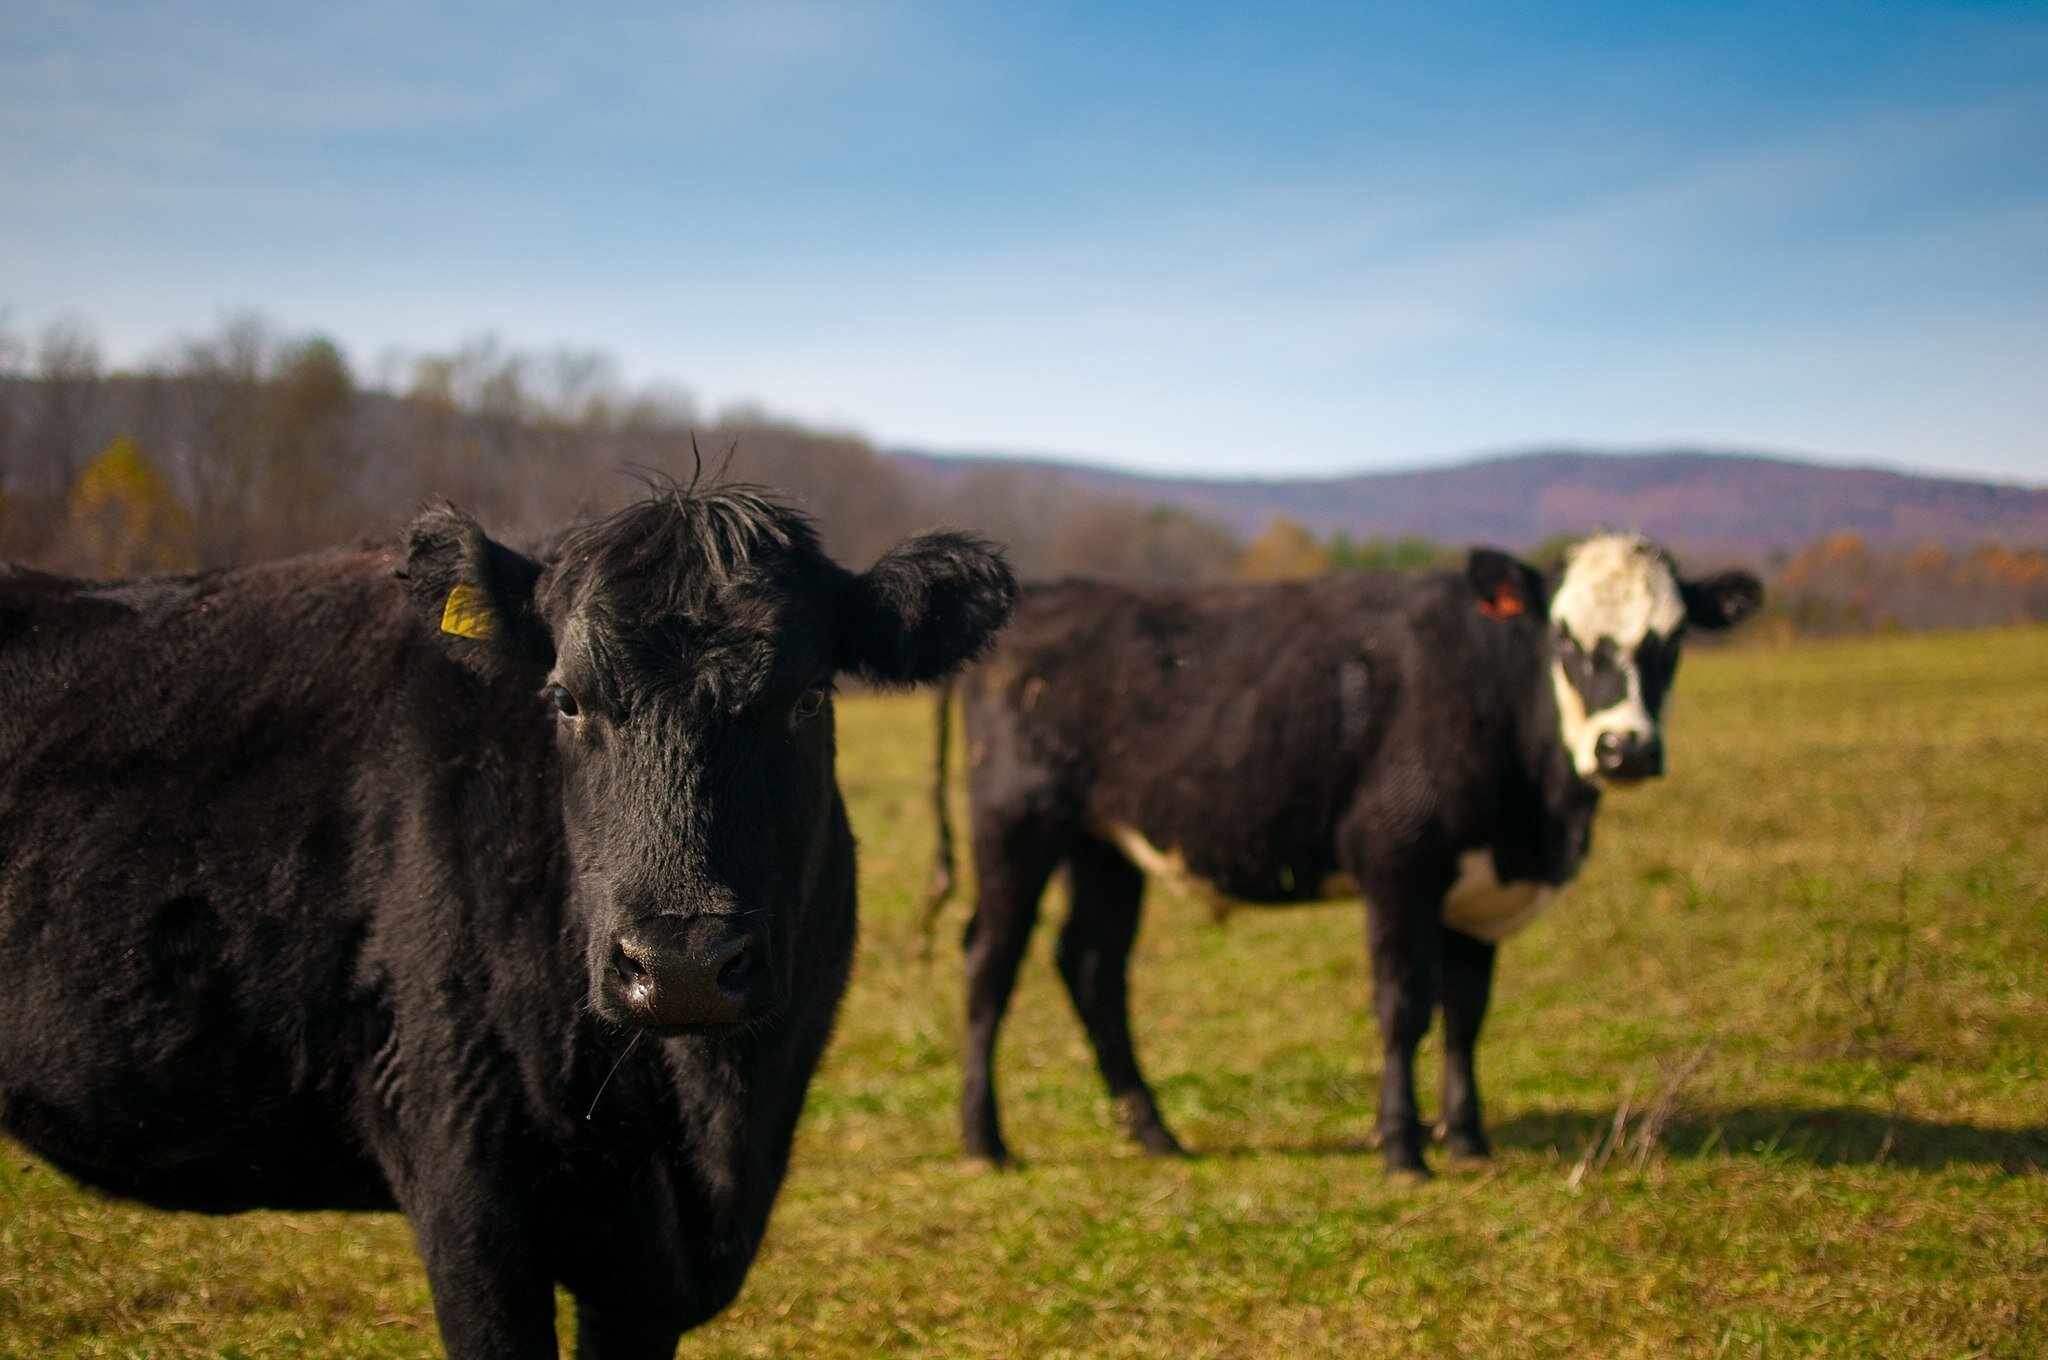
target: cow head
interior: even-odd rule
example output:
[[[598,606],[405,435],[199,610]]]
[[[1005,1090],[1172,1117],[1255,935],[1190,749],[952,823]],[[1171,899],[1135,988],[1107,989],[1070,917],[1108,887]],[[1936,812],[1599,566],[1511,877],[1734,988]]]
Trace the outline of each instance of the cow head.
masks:
[[[776,1013],[790,998],[794,942],[812,902],[829,912],[851,902],[851,845],[833,769],[833,677],[848,673],[889,685],[940,679],[977,654],[1006,619],[1016,590],[1011,573],[992,547],[964,535],[928,534],[904,542],[859,576],[829,561],[804,517],[747,489],[661,493],[568,533],[544,565],[489,540],[469,518],[448,507],[426,513],[410,528],[407,589],[462,661],[481,673],[525,689],[552,723],[561,772],[562,814],[596,1010],[615,1021],[668,1034],[723,1032]]]
[[[1682,581],[1670,556],[1637,535],[1598,534],[1570,548],[1548,598],[1552,678],[1564,742],[1579,775],[1591,781],[1630,781],[1662,774],[1665,765],[1660,723],[1661,708],[1676,671],[1685,628],[1725,629],[1747,617],[1762,601],[1762,585],[1748,572],[1732,571],[1701,581]]]

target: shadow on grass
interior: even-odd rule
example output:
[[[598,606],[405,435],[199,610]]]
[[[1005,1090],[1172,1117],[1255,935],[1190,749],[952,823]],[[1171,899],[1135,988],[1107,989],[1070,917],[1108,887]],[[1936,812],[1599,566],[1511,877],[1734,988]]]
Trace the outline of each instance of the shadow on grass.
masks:
[[[1275,1157],[1284,1158],[1362,1157],[1378,1155],[1377,1141],[1367,1138],[1310,1139],[1297,1141],[1282,1138],[1266,1142],[1202,1144],[1190,1146],[1190,1155],[1197,1159],[1222,1161],[1259,1159]]]
[[[2013,1175],[2037,1175],[2048,1169],[2048,1127],[2001,1128],[1907,1118],[1892,1120],[1881,1112],[1857,1107],[1764,1106],[1699,1112],[1671,1122],[1659,1140],[1668,1156],[1683,1159],[1706,1156],[1763,1157],[1794,1160],[1815,1166],[1869,1165],[1880,1161],[1918,1170],[1962,1166],[1996,1166]],[[1567,1159],[1578,1157],[1588,1145],[1605,1136],[1614,1121],[1614,1111],[1566,1109],[1525,1113],[1495,1123],[1488,1129],[1497,1149],[1554,1149]]]
[[[1902,1118],[1892,1121],[1881,1112],[1855,1107],[1759,1106],[1695,1113],[1668,1124],[1659,1140],[1666,1156],[1682,1160],[1709,1157],[1792,1160],[1818,1167],[1865,1165],[1883,1163],[1928,1171],[1963,1166],[1997,1167],[2011,1175],[2038,1175],[2048,1170],[2048,1127],[2003,1128]],[[1497,1151],[1553,1149],[1568,1162],[1608,1134],[1615,1116],[1612,1107],[1604,1110],[1564,1109],[1524,1113],[1489,1125],[1488,1133]],[[1203,1159],[1355,1157],[1377,1156],[1377,1144],[1369,1138],[1289,1139],[1250,1143],[1198,1145],[1190,1150]]]

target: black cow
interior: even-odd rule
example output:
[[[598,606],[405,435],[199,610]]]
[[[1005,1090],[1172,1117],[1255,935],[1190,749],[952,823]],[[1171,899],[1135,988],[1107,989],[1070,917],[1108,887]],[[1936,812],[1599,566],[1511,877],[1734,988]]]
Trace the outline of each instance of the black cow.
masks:
[[[580,1356],[661,1358],[734,1296],[762,1237],[803,1099],[847,978],[855,931],[854,847],[834,773],[833,675],[900,683],[934,680],[975,654],[1007,615],[1015,587],[999,556],[976,540],[944,534],[910,539],[858,577],[830,562],[800,516],[746,490],[666,491],[568,534],[546,564],[507,550],[452,508],[417,519],[402,555],[365,548],[198,576],[103,585],[18,572],[0,577],[0,1126],[83,1182],[167,1208],[225,1213],[254,1207],[402,1209],[426,1266],[445,1347],[453,1357],[554,1356],[554,1283],[576,1296]]]
[[[1003,642],[963,679],[979,901],[967,933],[968,1036],[961,1116],[968,1153],[1004,1163],[991,1065],[996,1036],[1049,877],[1064,866],[1072,904],[1056,949],[1059,968],[1129,1132],[1152,1153],[1180,1152],[1139,1072],[1129,1031],[1126,977],[1146,873],[1171,876],[1220,901],[1284,904],[1363,894],[1385,1061],[1378,1126],[1389,1171],[1425,1174],[1411,1063],[1440,1000],[1445,1022],[1444,1123],[1455,1155],[1488,1154],[1472,1063],[1499,941],[1528,924],[1582,863],[1602,785],[1662,772],[1658,719],[1685,626],[1725,629],[1756,608],[1762,589],[1746,572],[1684,583],[1667,556],[1634,536],[1604,535],[1577,547],[1552,590],[1534,569],[1494,550],[1474,550],[1465,572],[1411,578],[1347,575],[1303,583],[1144,591],[1077,582],[1026,590]],[[952,880],[942,822],[940,899]]]

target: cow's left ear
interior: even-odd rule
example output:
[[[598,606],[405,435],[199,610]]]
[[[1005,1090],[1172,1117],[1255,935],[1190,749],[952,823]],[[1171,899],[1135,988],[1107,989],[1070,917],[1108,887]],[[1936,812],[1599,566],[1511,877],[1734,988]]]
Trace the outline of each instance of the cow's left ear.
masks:
[[[981,653],[1008,619],[1018,590],[1015,578],[999,550],[982,539],[956,533],[926,533],[905,540],[850,583],[836,627],[836,667],[877,683],[914,684],[941,679]]]
[[[1541,617],[1548,607],[1542,577],[1533,567],[1508,554],[1495,549],[1481,547],[1472,549],[1468,556],[1466,576],[1478,600],[1479,611],[1491,618],[1506,619],[1525,612]]]
[[[459,660],[487,678],[531,675],[537,685],[553,661],[553,642],[534,606],[534,589],[542,570],[541,564],[489,538],[472,518],[452,506],[442,505],[419,514],[408,527],[405,565],[399,573],[413,607],[434,627],[441,640]]]
[[[1761,606],[1764,590],[1757,577],[1747,571],[1733,570],[1698,581],[1680,581],[1680,588],[1689,623],[1702,629],[1717,630],[1729,628],[1747,618]]]

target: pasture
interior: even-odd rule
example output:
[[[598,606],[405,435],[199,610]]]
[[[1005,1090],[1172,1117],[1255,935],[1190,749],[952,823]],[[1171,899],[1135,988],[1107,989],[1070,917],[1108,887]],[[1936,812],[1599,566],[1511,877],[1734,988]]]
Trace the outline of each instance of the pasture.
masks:
[[[1151,1162],[1124,1143],[1049,960],[1053,900],[1005,1030],[999,1073],[1018,1173],[994,1175],[956,1157],[962,905],[947,911],[931,965],[919,962],[918,902],[930,868],[930,699],[866,695],[840,701],[841,777],[862,842],[863,938],[858,965],[764,1252],[736,1306],[683,1343],[684,1356],[1744,1356],[2021,1357],[2048,1354],[2048,630],[2032,629],[1690,654],[1671,702],[1672,775],[1606,801],[1587,871],[1548,918],[1505,947],[1480,1063],[1497,1160],[1417,1187],[1388,1185],[1368,1147],[1377,1060],[1356,909],[1244,912],[1218,927],[1199,906],[1154,888],[1133,968],[1136,1035],[1166,1116],[1201,1158]],[[254,1214],[223,1220],[155,1213],[82,1193],[15,1146],[0,1159],[0,1356],[411,1356],[437,1353],[424,1280],[396,1216]]]

